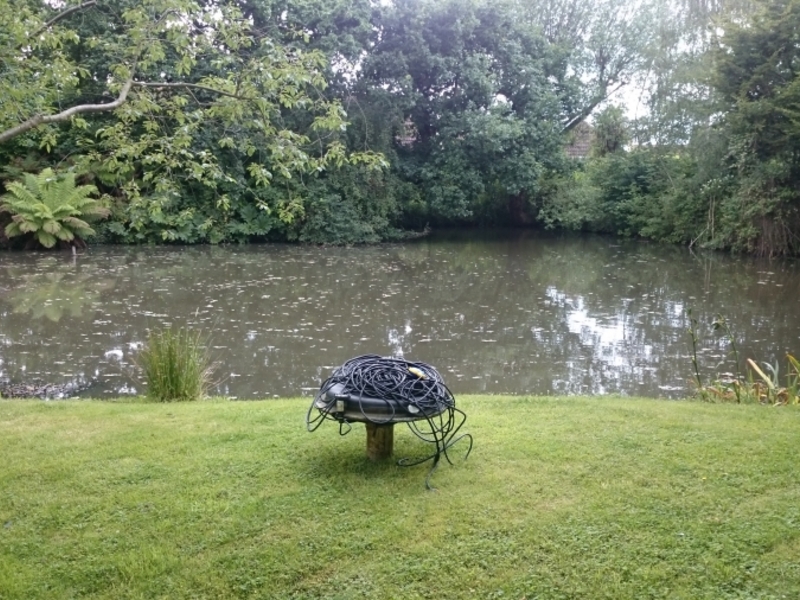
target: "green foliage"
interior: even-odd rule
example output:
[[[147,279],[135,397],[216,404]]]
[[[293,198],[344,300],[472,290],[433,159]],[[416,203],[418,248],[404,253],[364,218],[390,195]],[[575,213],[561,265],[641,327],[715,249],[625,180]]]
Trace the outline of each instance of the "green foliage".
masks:
[[[44,248],[51,248],[60,242],[76,245],[83,245],[83,239],[95,233],[87,221],[109,215],[107,209],[97,200],[89,196],[98,192],[94,185],[76,185],[74,172],[69,172],[60,176],[48,167],[37,175],[25,174],[22,180],[5,184],[9,192],[0,199],[0,212],[10,213],[12,221],[5,227],[5,234],[10,238],[27,235]]]
[[[216,243],[295,239],[318,243],[362,243],[396,238],[401,228],[421,230],[428,225],[514,224],[587,229],[687,244],[772,255],[800,253],[800,84],[797,76],[800,0],[650,1],[632,3],[621,0],[496,0],[404,0],[376,4],[367,0],[223,1],[212,6],[187,0],[33,3],[23,0],[0,0],[0,11],[16,18],[0,26],[0,168],[14,178],[50,165],[76,170],[113,198],[111,220],[98,231],[104,240],[132,243]],[[592,158],[581,166],[568,165],[562,150],[565,135],[593,114],[596,140]],[[649,114],[629,124],[618,107],[596,112],[618,88],[636,82]]]
[[[630,152],[619,150],[612,153],[598,153],[573,171],[572,175],[561,180],[554,195],[546,200],[541,213],[542,220],[550,226],[554,226],[610,233],[626,236],[646,235],[664,219],[663,211],[665,207],[658,199],[667,189],[666,184],[669,180],[664,171],[673,168],[672,159],[646,149],[637,149]]]
[[[197,400],[205,396],[210,383],[212,368],[201,334],[182,328],[178,329],[168,328],[151,331],[144,346],[140,351],[137,358],[137,364],[142,371],[147,385],[147,398],[158,402],[187,401]]]
[[[566,117],[557,82],[563,80],[565,65],[559,62],[560,50],[550,44],[537,28],[517,19],[514,6],[457,0],[439,2],[425,0],[400,2],[379,13],[381,37],[365,60],[361,84],[370,88],[365,101],[388,103],[388,123],[394,128],[395,172],[399,180],[413,185],[419,194],[406,196],[416,204],[407,211],[416,219],[440,223],[486,222],[487,212],[495,220],[531,222],[544,173],[559,166],[562,122]]]
[[[697,388],[697,396],[704,401],[715,402],[756,403],[775,406],[800,404],[800,361],[787,353],[787,371],[784,385],[781,379],[779,364],[763,363],[763,369],[751,358],[746,359],[747,373],[742,369],[736,338],[727,320],[718,314],[712,324],[713,331],[721,331],[730,347],[734,365],[734,372],[721,377],[716,375],[708,384],[703,384],[698,357],[698,347],[700,340],[700,330],[698,321],[693,318],[690,310],[687,315],[690,323],[688,330],[691,340],[692,362]]]
[[[356,167],[343,167],[308,188],[308,196],[303,202],[305,209],[303,216],[298,220],[297,237],[300,242],[342,244],[374,243],[403,236],[391,224],[397,220],[398,202],[395,196],[396,183],[390,175]]]
[[[185,244],[208,243],[244,242],[267,239],[275,230],[279,231],[284,225],[276,212],[268,208],[268,203],[280,208],[282,201],[280,191],[271,187],[263,188],[241,195],[231,193],[216,197],[203,187],[191,188],[196,190],[196,195],[190,196],[177,193],[140,197],[130,202],[118,202],[113,217],[101,231],[108,240],[126,243],[181,243]]]
[[[223,2],[212,7],[184,0],[151,0],[131,6],[90,2],[76,5],[34,7],[23,0],[0,0],[0,11],[22,17],[0,29],[0,51],[4,72],[0,92],[0,142],[50,152],[67,145],[79,171],[96,173],[104,188],[117,198],[112,236],[125,241],[223,241],[257,236],[273,228],[275,219],[251,225],[246,218],[255,213],[244,204],[253,203],[260,213],[291,217],[281,206],[265,202],[276,197],[261,191],[273,183],[318,174],[351,162],[379,169],[386,163],[368,148],[349,154],[344,146],[345,114],[338,99],[324,96],[329,62],[323,53],[296,42],[285,45],[262,33],[236,2]],[[289,30],[278,38],[291,39]]]
[[[766,255],[794,254],[800,251],[800,200],[796,184],[800,176],[798,115],[800,111],[800,97],[794,91],[798,86],[796,33],[800,24],[800,5],[797,1],[766,0],[759,2],[684,3],[665,19],[659,50],[653,56],[653,86],[650,90],[650,115],[638,123],[637,137],[642,145],[659,144],[649,152],[680,155],[679,162],[663,161],[658,165],[667,185],[652,185],[636,203],[636,234],[663,240]]]
[[[629,134],[626,121],[622,107],[612,105],[607,107],[598,114],[594,122],[594,136],[592,140],[592,151],[595,156],[603,156],[621,151],[629,141]]]
[[[595,118],[596,140],[592,158],[571,173],[556,176],[556,193],[545,199],[540,216],[545,225],[596,230],[693,245],[771,255],[796,253],[800,248],[800,203],[797,191],[800,129],[796,129],[800,112],[796,93],[797,31],[800,24],[799,3],[770,0],[755,2],[734,0],[730,2],[665,4],[657,8],[660,15],[652,44],[643,49],[649,54],[649,65],[640,82],[650,113],[630,126],[635,144],[630,152],[620,152],[626,137],[621,114],[601,113]]]
[[[800,1],[769,1],[746,23],[726,23],[724,35],[714,50],[715,70],[712,82],[725,111],[723,126],[728,140],[728,164],[736,179],[730,194],[721,205],[721,229],[717,242],[734,248],[768,255],[800,253],[800,196],[796,183],[800,176],[800,84],[798,32],[800,28]]]
[[[600,199],[602,190],[594,181],[593,173],[579,165],[566,175],[556,178],[555,183],[555,190],[543,202],[538,218],[549,228],[560,228],[577,231],[598,229],[604,217],[601,208]]]

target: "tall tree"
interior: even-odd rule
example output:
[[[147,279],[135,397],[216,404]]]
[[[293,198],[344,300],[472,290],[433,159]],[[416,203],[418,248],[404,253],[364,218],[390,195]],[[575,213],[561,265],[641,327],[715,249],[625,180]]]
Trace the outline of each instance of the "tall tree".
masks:
[[[548,75],[558,68],[546,39],[533,28],[519,25],[508,7],[469,0],[401,0],[379,15],[376,44],[364,61],[361,81],[368,103],[381,103],[388,108],[386,121],[394,126],[397,172],[403,180],[412,182],[423,200],[426,218],[437,222],[493,218],[527,222],[532,218],[530,203],[540,185],[543,173],[552,168],[560,153],[560,102]]]
[[[686,144],[697,129],[707,126],[717,109],[714,105],[710,83],[711,63],[709,55],[726,23],[746,20],[757,4],[757,0],[677,0],[661,3],[655,8],[652,38],[639,71],[634,79],[642,106],[647,109],[639,123],[639,143]]]
[[[131,204],[141,203],[144,192],[162,199],[146,208],[150,213],[193,182],[208,191],[223,209],[230,201],[230,190],[256,187],[352,161],[379,164],[381,159],[373,154],[347,155],[340,135],[347,123],[340,103],[325,97],[327,58],[320,52],[282,44],[256,30],[235,1],[204,3],[191,0],[147,0],[130,4],[123,0],[87,0],[80,4],[31,3],[24,0],[0,0],[0,12],[20,16],[0,28],[0,57],[3,73],[0,83],[0,144],[24,137],[46,149],[56,146],[59,134],[70,133],[85,163],[115,179]],[[288,221],[296,215],[290,201],[272,207],[263,195],[253,196],[258,207]],[[242,178],[233,177],[224,162],[233,152],[244,170]]]
[[[554,78],[560,92],[563,107],[562,124],[565,132],[571,130],[586,119],[599,105],[607,100],[616,92],[628,85],[646,64],[657,21],[655,17],[660,3],[647,0],[633,3],[623,0],[504,0],[517,22],[542,32],[549,43],[560,68],[549,74]]]
[[[723,35],[713,52],[714,66],[713,87],[720,97],[724,117],[719,125],[728,140],[728,161],[734,181],[733,190],[720,209],[727,226],[721,231],[727,244],[764,254],[783,254],[800,252],[800,127],[800,0],[770,0],[746,23],[727,22]]]

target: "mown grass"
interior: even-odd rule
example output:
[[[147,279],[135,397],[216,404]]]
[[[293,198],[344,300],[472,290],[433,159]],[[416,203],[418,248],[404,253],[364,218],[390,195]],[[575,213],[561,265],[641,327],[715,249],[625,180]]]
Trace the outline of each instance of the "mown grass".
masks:
[[[628,399],[472,397],[457,399],[469,417],[465,428],[475,436],[475,448],[467,461],[441,466],[432,478],[439,491],[425,491],[426,466],[408,468],[367,462],[362,425],[342,439],[333,424],[309,435],[304,428],[305,400],[156,404],[85,401],[0,401],[0,598],[15,598],[339,598],[691,599],[800,598],[800,481],[798,466],[800,409]],[[399,457],[425,451],[406,428],[396,428],[395,449]]]

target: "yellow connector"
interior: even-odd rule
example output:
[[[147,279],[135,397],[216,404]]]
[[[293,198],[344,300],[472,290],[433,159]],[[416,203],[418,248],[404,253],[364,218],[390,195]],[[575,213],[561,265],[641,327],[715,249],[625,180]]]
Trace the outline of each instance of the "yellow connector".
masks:
[[[409,367],[408,369],[412,374],[421,379],[427,379],[427,377],[423,371],[418,368],[414,367]]]

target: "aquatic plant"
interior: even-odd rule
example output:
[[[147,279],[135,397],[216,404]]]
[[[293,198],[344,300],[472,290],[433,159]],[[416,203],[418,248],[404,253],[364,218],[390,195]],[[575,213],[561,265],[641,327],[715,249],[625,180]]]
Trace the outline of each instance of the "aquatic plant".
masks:
[[[744,379],[744,375],[741,370],[741,366],[738,349],[736,345],[736,339],[728,321],[718,313],[712,325],[714,331],[722,330],[731,347],[731,353],[733,357],[735,367],[734,374],[734,381],[739,381]],[[737,403],[741,403],[741,385],[733,385],[732,388],[736,397]]]
[[[702,400],[712,402],[758,403],[772,405],[800,404],[800,362],[792,354],[787,354],[787,372],[784,386],[781,380],[779,363],[772,364],[764,362],[761,367],[751,358],[746,359],[747,372],[742,371],[735,336],[727,320],[718,314],[712,324],[713,331],[722,331],[731,347],[731,352],[736,365],[735,372],[725,377],[718,376],[707,384],[703,384],[698,361],[699,325],[689,309],[686,314],[689,318],[689,330],[692,351],[691,356],[698,396]]]
[[[175,329],[169,327],[150,331],[145,344],[137,356],[136,364],[143,372],[147,387],[147,397],[151,400],[159,402],[186,401],[197,400],[205,396],[210,385],[213,366],[207,353],[202,334],[185,328]]]
[[[688,332],[690,336],[692,352],[691,356],[695,377],[699,391],[704,388],[701,375],[700,376],[699,364],[697,356],[698,338],[698,321],[692,315],[692,310],[688,309],[687,314],[689,321],[689,325]]]
[[[61,176],[48,167],[37,175],[25,174],[22,180],[5,184],[9,192],[0,198],[0,212],[10,213],[12,221],[4,229],[8,238],[30,235],[29,245],[38,245],[50,249],[60,241],[75,246],[85,246],[83,239],[95,233],[86,220],[108,216],[109,211],[90,195],[97,194],[97,188],[92,185],[75,185],[75,173],[67,173]]]
[[[757,379],[751,376],[748,381],[751,392],[756,395],[759,402],[773,405],[800,404],[800,362],[793,356],[787,353],[787,366],[786,385],[781,385],[781,379],[779,375],[779,364],[763,363],[763,371],[754,360],[747,359],[748,366],[758,377]]]

